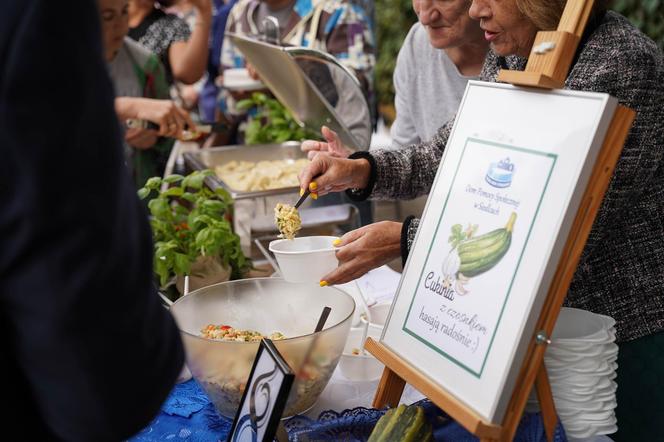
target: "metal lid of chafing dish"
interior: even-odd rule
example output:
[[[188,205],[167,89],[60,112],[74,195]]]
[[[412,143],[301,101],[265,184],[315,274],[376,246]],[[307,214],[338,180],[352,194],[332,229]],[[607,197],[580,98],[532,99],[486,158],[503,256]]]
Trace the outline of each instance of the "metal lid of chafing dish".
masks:
[[[297,47],[283,47],[227,32],[225,37],[230,39],[245,56],[247,61],[253,66],[265,84],[279,101],[289,110],[298,123],[317,132],[324,124],[336,132],[344,144],[356,150],[368,148],[372,131],[372,125],[369,105],[356,76],[329,54],[314,49]]]

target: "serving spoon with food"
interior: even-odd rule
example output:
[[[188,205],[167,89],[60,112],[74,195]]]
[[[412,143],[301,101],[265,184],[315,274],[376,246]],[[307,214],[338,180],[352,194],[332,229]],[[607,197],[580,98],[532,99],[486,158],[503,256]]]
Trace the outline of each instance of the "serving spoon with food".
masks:
[[[294,207],[283,203],[278,203],[274,209],[275,217],[275,222],[282,238],[292,240],[300,229],[302,224],[298,209],[306,198],[311,192],[307,189],[302,195],[296,203]]]

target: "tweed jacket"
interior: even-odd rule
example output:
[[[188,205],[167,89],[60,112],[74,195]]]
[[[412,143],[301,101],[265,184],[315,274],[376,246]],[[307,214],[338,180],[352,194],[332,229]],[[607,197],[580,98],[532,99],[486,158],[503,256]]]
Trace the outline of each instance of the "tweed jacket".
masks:
[[[611,316],[617,320],[617,339],[625,341],[664,330],[664,56],[654,42],[640,32],[618,13],[606,12],[587,32],[565,84],[566,89],[609,93],[637,113],[608,190],[592,229],[566,299],[567,305]],[[380,150],[371,152],[372,182],[365,193],[376,199],[398,198],[407,200],[430,192],[437,168],[430,165],[439,164],[453,124],[451,120],[443,126],[431,141],[394,151]],[[504,58],[489,52],[481,76],[482,80],[495,82],[500,66],[524,70],[526,59],[513,56]],[[419,223],[419,219],[410,219],[404,224],[402,244],[405,253],[410,249]]]

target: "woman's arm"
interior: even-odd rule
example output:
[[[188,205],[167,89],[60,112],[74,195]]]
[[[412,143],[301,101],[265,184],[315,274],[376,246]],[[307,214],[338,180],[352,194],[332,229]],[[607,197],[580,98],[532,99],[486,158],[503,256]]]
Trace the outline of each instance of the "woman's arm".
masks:
[[[361,201],[370,197],[374,199],[411,199],[429,192],[434,179],[453,124],[452,120],[439,129],[438,133],[431,141],[410,146],[397,150],[378,150],[370,153],[363,151],[356,152],[346,159],[335,156],[315,154],[319,151],[327,152],[345,148],[333,131],[325,130],[326,142],[305,141],[302,149],[314,154],[312,161],[299,175],[301,189],[309,188],[320,195],[347,190],[351,199]],[[316,184],[313,188],[309,185],[315,180]]]
[[[370,196],[373,199],[412,199],[428,193],[432,185],[453,125],[455,120],[450,120],[440,128],[432,140],[418,144],[409,146],[396,150],[390,150],[384,149],[372,151],[371,154],[375,162],[375,173],[376,179],[373,191]]]
[[[127,119],[138,119],[150,121],[160,126],[158,135],[163,136],[176,137],[182,133],[188,127],[194,127],[194,124],[187,112],[183,109],[179,107],[170,100],[160,100],[147,98],[131,97],[117,97],[115,100],[115,110],[119,119],[123,121]]]
[[[212,15],[212,9],[210,0],[191,0],[197,15],[195,26],[188,41],[179,41],[171,44],[168,55],[169,61],[174,78],[186,84],[193,84],[201,78],[205,72],[207,66],[208,50],[208,45]]]

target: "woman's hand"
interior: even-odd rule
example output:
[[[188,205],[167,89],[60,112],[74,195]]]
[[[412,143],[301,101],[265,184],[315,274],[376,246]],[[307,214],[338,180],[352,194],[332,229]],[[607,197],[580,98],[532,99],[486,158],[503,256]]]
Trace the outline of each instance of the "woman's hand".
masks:
[[[301,194],[308,188],[311,192],[313,199],[331,192],[338,192],[352,188],[365,188],[368,184],[371,168],[370,163],[365,159],[349,159],[333,157],[329,155],[321,154],[317,154],[307,167],[301,171],[298,177],[300,182]]]
[[[323,152],[335,157],[343,158],[347,158],[353,151],[342,143],[336,133],[324,125],[321,129],[321,133],[327,142],[324,142],[309,140],[304,141],[301,145],[301,151],[306,152],[309,159],[313,159],[318,152]]]
[[[339,264],[336,270],[324,276],[320,282],[321,286],[336,284],[342,284],[357,279],[369,271],[387,263],[401,256],[401,235],[402,223],[390,221],[383,221],[365,226],[347,233],[334,243],[337,248],[336,254]]]
[[[137,107],[137,118],[154,122],[160,126],[158,135],[176,138],[180,136],[185,129],[195,127],[195,123],[191,119],[187,111],[178,106],[170,100],[140,99],[141,101]]]
[[[120,120],[135,119],[147,120],[159,125],[158,135],[177,138],[181,135],[183,130],[187,127],[193,128],[195,125],[191,119],[187,111],[179,107],[170,100],[163,100],[133,97],[119,97],[115,99],[115,106],[116,112]]]
[[[148,149],[154,146],[158,139],[158,135],[154,130],[137,128],[131,128],[126,131],[125,136],[125,141],[131,146],[138,149]]]

